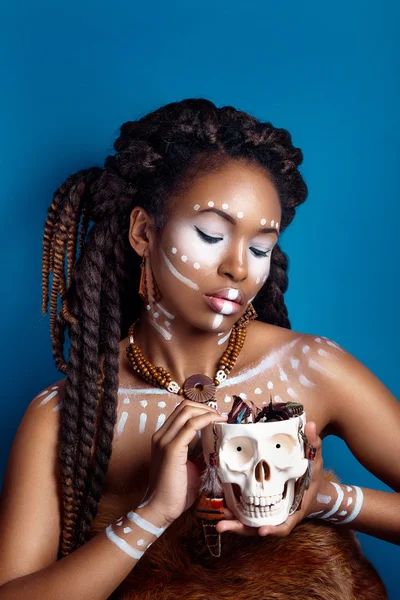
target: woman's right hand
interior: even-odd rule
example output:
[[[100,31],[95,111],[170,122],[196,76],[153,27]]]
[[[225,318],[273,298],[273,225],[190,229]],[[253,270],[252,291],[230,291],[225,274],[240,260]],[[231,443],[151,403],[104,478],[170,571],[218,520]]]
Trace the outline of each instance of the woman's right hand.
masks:
[[[227,417],[220,414],[213,407],[184,399],[175,409],[164,423],[152,436],[152,447],[149,491],[153,492],[148,506],[159,514],[169,524],[179,517],[182,513],[192,505],[195,500],[199,482],[200,473],[197,467],[188,460],[188,447],[199,431],[211,423],[219,421],[226,421]]]

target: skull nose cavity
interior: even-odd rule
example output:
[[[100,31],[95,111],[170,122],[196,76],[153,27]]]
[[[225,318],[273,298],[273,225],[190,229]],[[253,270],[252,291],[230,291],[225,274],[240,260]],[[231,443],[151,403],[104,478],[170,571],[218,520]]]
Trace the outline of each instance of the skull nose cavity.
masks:
[[[261,460],[257,465],[255,469],[255,477],[257,481],[257,482],[262,483],[269,480],[270,478],[270,468],[268,464],[265,460]]]

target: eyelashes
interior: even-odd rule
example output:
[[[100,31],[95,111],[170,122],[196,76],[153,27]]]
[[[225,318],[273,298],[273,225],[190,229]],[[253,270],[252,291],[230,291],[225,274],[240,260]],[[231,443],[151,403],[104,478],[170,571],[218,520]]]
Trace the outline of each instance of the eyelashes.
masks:
[[[215,244],[223,240],[223,238],[210,236],[195,226],[194,226],[197,233],[200,238],[201,239],[207,243],[211,244]],[[269,256],[271,250],[262,251],[256,248],[250,248],[254,256],[259,257],[264,257],[262,258]]]
[[[214,237],[210,236],[206,234],[195,226],[196,231],[200,238],[207,242],[207,243],[214,244],[223,239],[224,238]]]

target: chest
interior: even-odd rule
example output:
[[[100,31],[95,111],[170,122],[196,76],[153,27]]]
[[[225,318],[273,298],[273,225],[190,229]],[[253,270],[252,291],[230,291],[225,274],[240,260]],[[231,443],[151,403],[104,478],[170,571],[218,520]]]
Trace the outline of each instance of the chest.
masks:
[[[182,400],[182,397],[162,389],[151,388],[138,380],[133,386],[125,387],[123,381],[118,394],[118,413],[113,445],[113,451],[106,479],[106,491],[124,495],[133,494],[133,500],[140,502],[146,489],[151,461],[151,450],[152,436],[165,422]],[[317,371],[309,367],[309,362],[302,359],[305,354],[300,347],[297,352],[275,353],[263,357],[254,364],[235,375],[234,373],[217,387],[216,398],[218,409],[221,413],[228,413],[232,407],[234,394],[259,407],[264,407],[271,399],[275,402],[295,401],[304,405],[307,421],[316,421],[317,433],[322,437],[329,432],[329,412],[326,405],[324,383]],[[200,440],[196,439],[192,445],[192,450]]]

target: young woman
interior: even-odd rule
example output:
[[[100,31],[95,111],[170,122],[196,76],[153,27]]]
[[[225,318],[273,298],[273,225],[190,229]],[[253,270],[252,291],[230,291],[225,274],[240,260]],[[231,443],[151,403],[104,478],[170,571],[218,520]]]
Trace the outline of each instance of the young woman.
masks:
[[[164,106],[141,119],[123,124],[112,156],[107,157],[104,167],[85,170],[73,175],[55,192],[45,225],[43,261],[43,311],[50,301],[50,323],[54,359],[65,377],[41,391],[28,406],[11,450],[1,501],[0,551],[0,600],[11,598],[97,600],[108,598],[288,598],[385,598],[384,589],[372,566],[363,558],[351,529],[400,543],[400,463],[391,457],[400,455],[400,405],[382,383],[364,366],[330,339],[292,331],[283,297],[288,285],[286,256],[279,247],[279,239],[308,193],[299,169],[303,153],[292,145],[290,133],[227,106],[220,108],[204,99],[190,99]],[[306,437],[317,449],[312,480],[299,509],[281,525],[252,528],[241,524],[228,509],[216,530],[224,535],[221,558],[210,557],[201,535],[201,526],[190,509],[196,498],[202,464],[194,459],[201,429],[214,421],[225,421],[235,394],[256,405],[293,400],[304,405],[307,415]],[[359,461],[397,493],[360,488],[353,482],[340,483],[322,470],[321,439],[330,434],[341,436]],[[190,400],[192,375],[201,375],[218,408]],[[64,356],[64,332],[71,338],[68,359]]]

